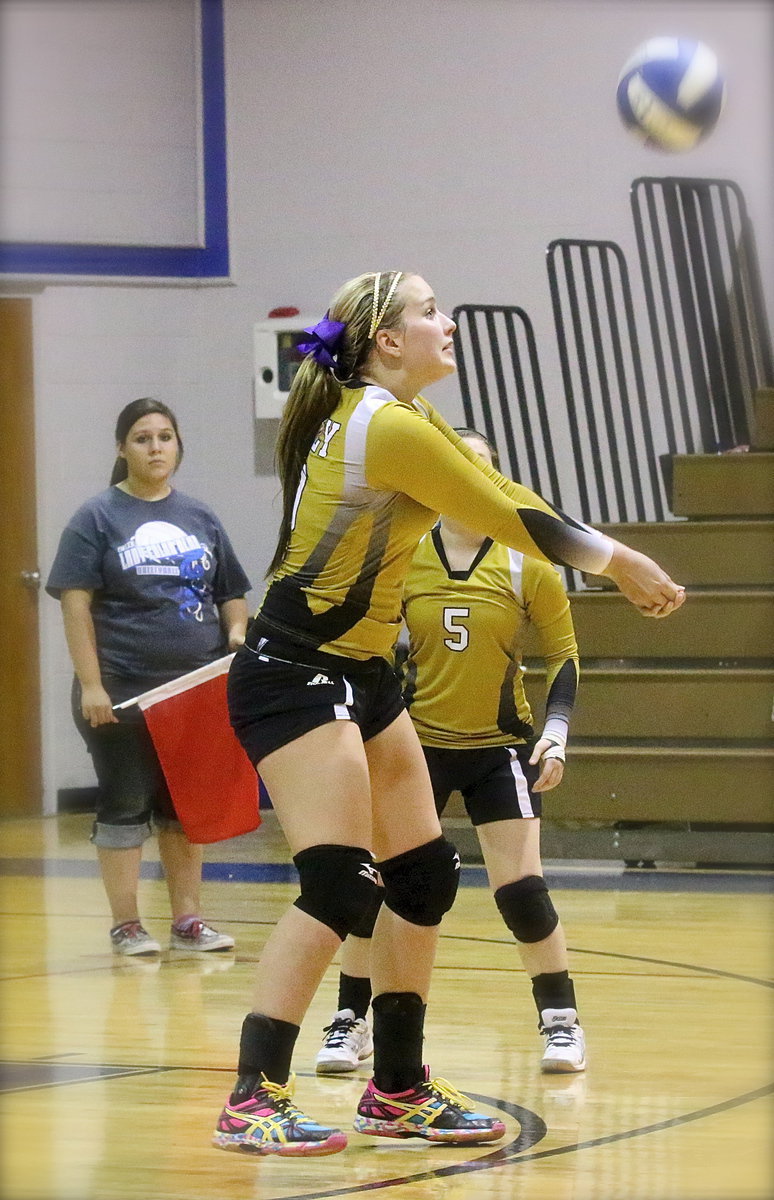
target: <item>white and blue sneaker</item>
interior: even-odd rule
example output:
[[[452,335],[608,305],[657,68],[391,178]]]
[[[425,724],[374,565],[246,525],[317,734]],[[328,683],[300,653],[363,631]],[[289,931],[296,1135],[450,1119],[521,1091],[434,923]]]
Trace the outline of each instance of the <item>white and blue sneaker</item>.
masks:
[[[567,1073],[583,1071],[586,1065],[585,1056],[585,1039],[583,1031],[577,1020],[577,1014],[575,1008],[557,1009],[548,1008],[542,1011],[540,1021],[540,1031],[544,1039],[544,1050],[541,1066],[542,1071],[546,1073]]]
[[[373,1052],[373,1044],[371,1031],[367,1021],[361,1018],[356,1018],[353,1010],[346,1008],[336,1013],[330,1025],[324,1028],[324,1040],[316,1059],[316,1073],[321,1074],[335,1074],[354,1072],[360,1063],[370,1057]]]

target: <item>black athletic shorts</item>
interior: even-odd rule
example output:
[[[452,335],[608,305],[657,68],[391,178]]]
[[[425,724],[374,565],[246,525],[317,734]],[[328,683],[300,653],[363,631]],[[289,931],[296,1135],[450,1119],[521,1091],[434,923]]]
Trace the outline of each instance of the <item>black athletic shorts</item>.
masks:
[[[253,630],[253,647],[246,644],[240,647],[230,667],[227,690],[230,719],[236,734],[253,764],[257,765],[262,758],[315,728],[336,720],[352,720],[358,725],[364,742],[387,728],[404,709],[399,680],[391,665],[380,655],[361,661],[255,635]]]
[[[430,774],[437,811],[441,816],[452,791],[461,791],[467,812],[474,826],[491,822],[514,819],[540,817],[542,809],[541,793],[534,793],[532,789],[540,773],[540,764],[530,765],[529,759],[535,743],[533,739],[530,743],[472,749],[445,749],[422,746]]]

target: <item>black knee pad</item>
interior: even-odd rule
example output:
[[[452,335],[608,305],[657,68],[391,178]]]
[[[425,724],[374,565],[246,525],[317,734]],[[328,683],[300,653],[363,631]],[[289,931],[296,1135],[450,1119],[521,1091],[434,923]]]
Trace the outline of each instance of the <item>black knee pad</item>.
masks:
[[[544,880],[541,876],[531,875],[500,887],[494,894],[495,902],[506,925],[518,941],[526,943],[536,943],[548,937],[558,925],[559,919],[550,897]]]
[[[373,898],[350,931],[353,936],[366,939],[372,937],[377,916],[384,899],[384,888],[380,885],[374,889]]]
[[[440,924],[444,914],[452,907],[458,887],[460,862],[456,848],[441,835],[432,841],[378,864],[385,890],[385,903],[389,909],[405,920],[415,925],[428,927]]]
[[[301,893],[294,903],[301,910],[330,928],[343,940],[374,902],[374,894],[378,889],[377,876],[370,851],[350,846],[322,844],[307,848],[295,855],[293,860],[299,874]]]

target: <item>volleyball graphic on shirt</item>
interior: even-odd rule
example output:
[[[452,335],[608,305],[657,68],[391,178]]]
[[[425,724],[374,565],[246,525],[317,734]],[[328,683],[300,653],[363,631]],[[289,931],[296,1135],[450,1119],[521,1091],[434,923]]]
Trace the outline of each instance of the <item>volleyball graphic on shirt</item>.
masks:
[[[177,526],[167,522],[154,521],[142,524],[128,541],[116,549],[122,566],[125,570],[135,568],[138,574],[179,575],[195,570],[194,563],[201,562],[201,574],[210,566],[210,553],[195,535],[187,534]]]
[[[177,526],[167,522],[155,521],[142,524],[128,541],[116,548],[123,570],[132,570],[139,576],[173,577],[181,585],[175,595],[181,616],[202,620],[202,601],[208,590],[206,574],[213,562],[209,549],[194,535],[186,533]]]

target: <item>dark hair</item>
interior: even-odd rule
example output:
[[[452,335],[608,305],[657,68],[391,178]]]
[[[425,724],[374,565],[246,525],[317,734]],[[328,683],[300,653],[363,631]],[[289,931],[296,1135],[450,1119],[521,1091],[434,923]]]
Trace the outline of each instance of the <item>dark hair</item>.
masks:
[[[469,427],[455,427],[454,431],[461,437],[473,437],[477,438],[485,444],[489,449],[492,456],[492,465],[499,471],[500,467],[499,455],[496,447],[488,437],[475,428]]]
[[[350,280],[341,287],[332,300],[327,317],[345,324],[341,347],[337,354],[335,373],[318,363],[311,354],[307,355],[296,373],[283,411],[275,451],[275,461],[283,490],[283,514],[275,552],[266,574],[272,576],[284,558],[289,544],[294,504],[303,469],[312,445],[322,424],[331,414],[340,400],[342,384],[355,380],[373,348],[375,332],[370,337],[377,273],[370,272]],[[404,302],[399,284],[394,290],[379,322],[379,328],[395,329],[401,325]],[[396,272],[381,273],[376,300],[380,309],[395,281]]]
[[[169,407],[162,402],[150,397],[143,397],[135,400],[126,405],[118,417],[115,429],[115,439],[117,446],[123,446],[131,429],[137,421],[150,414],[158,413],[169,421],[175,433],[178,445],[177,467],[183,457],[183,444],[180,435],[176,417]],[[121,482],[127,478],[128,470],[126,459],[119,455],[115,461],[110,479],[111,485]]]

